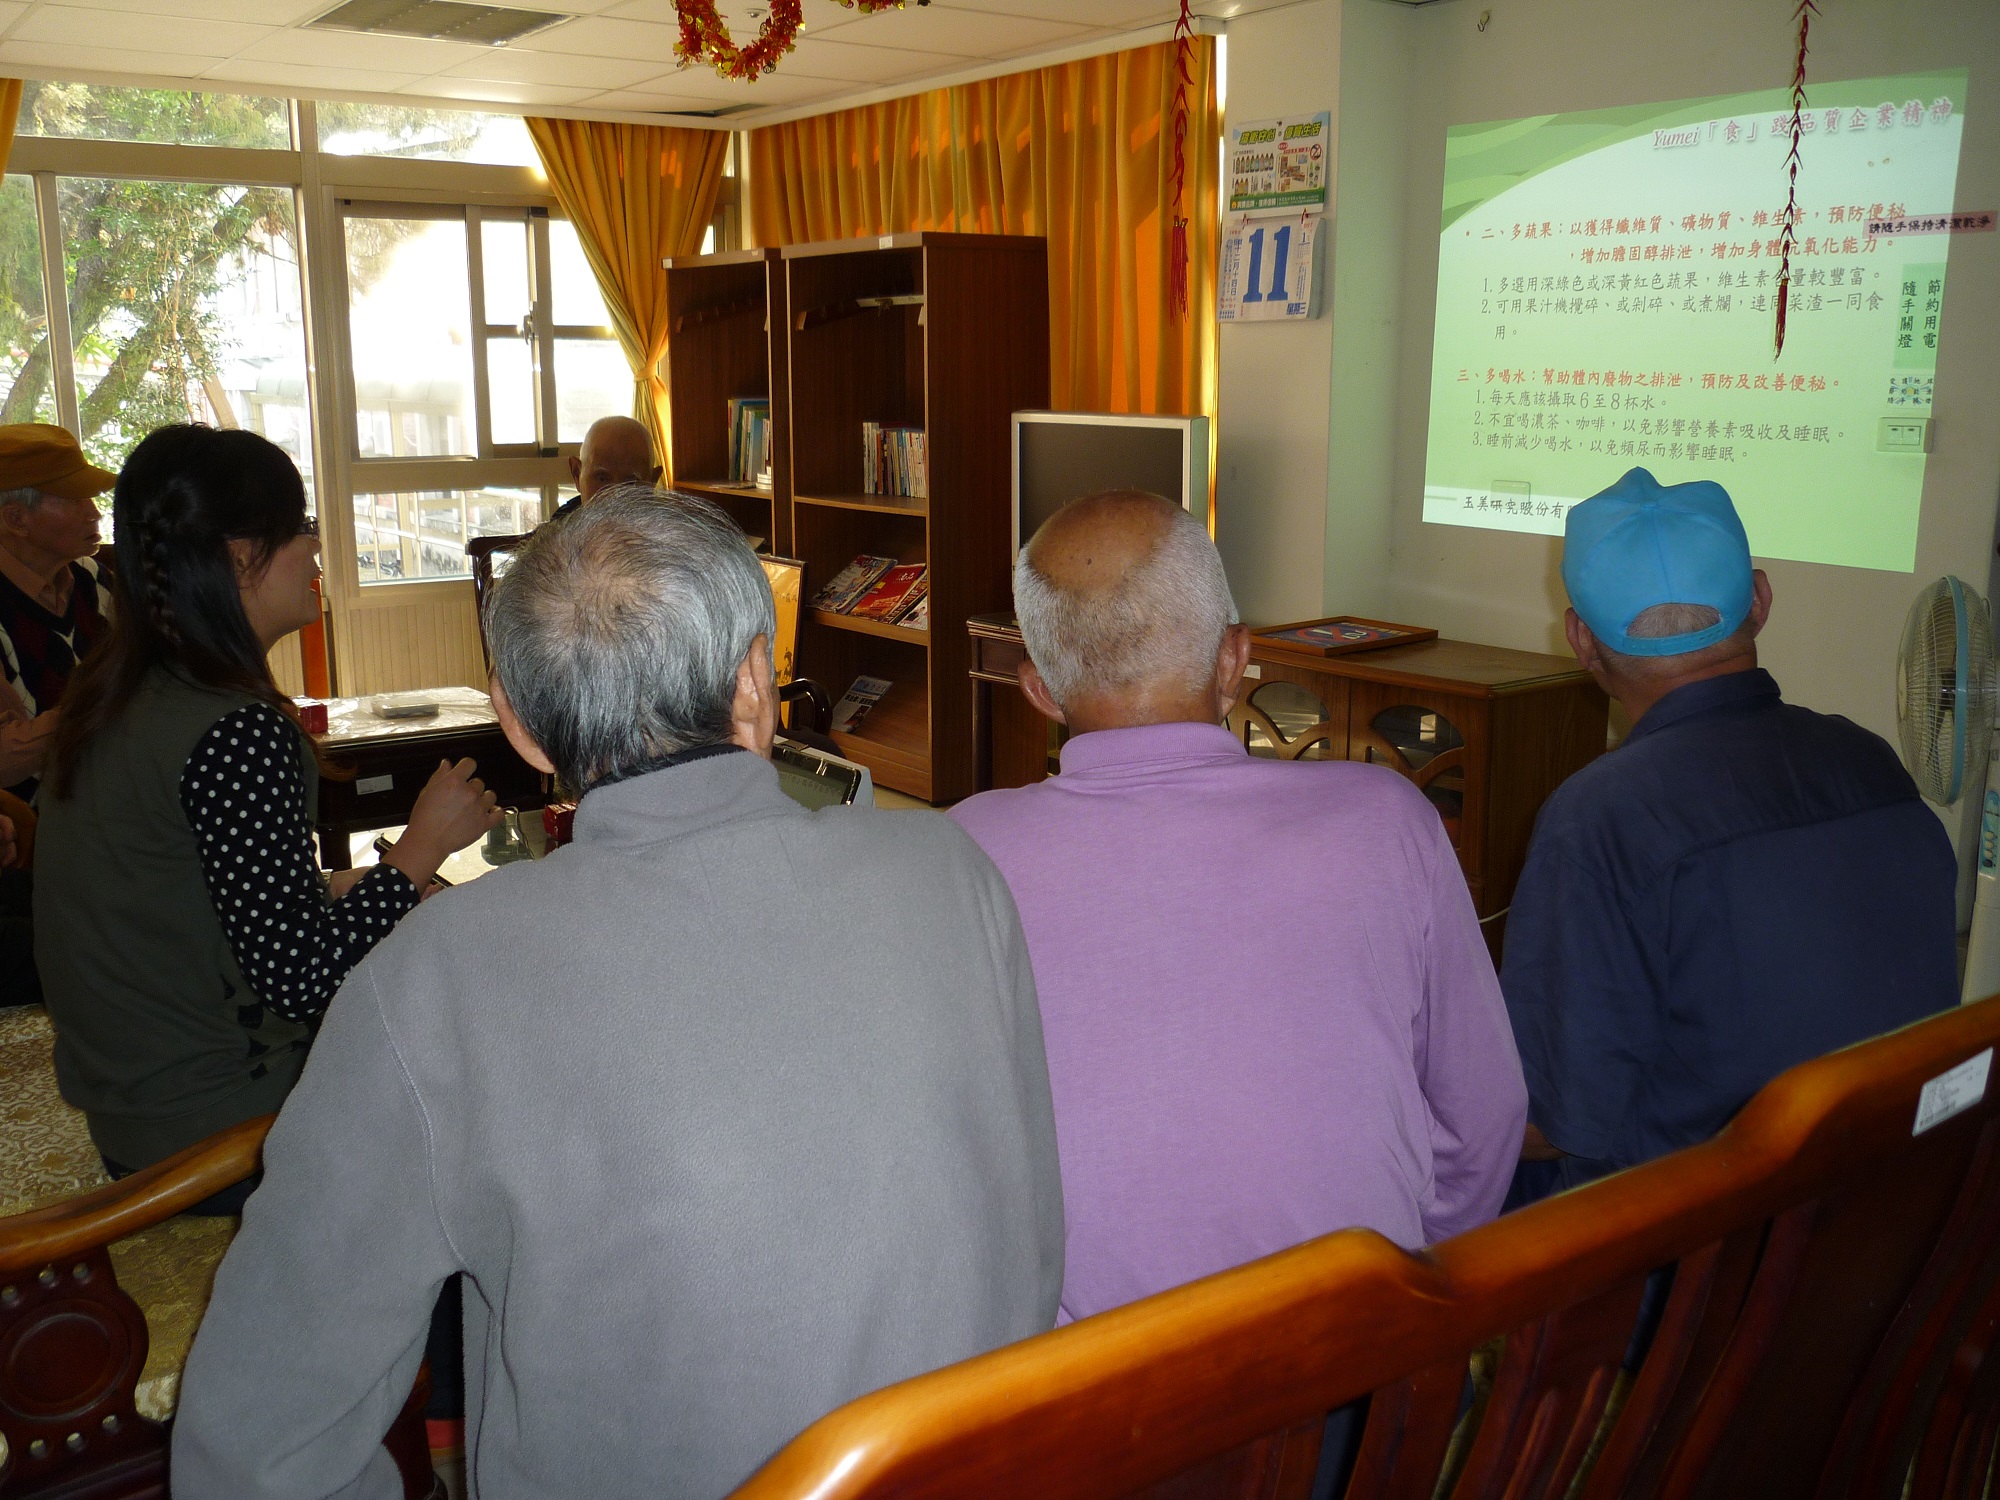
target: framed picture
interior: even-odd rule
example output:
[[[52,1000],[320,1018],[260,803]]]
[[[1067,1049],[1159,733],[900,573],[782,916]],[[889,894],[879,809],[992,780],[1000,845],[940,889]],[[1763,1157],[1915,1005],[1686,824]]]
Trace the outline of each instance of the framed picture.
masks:
[[[1264,646],[1321,658],[1427,641],[1437,638],[1438,630],[1352,616],[1341,616],[1272,626],[1252,631],[1253,642]]]

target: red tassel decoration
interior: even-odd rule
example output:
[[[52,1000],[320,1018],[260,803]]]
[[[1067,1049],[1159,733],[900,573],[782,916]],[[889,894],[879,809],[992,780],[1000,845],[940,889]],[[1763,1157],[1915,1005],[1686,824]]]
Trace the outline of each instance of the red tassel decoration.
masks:
[[[1189,123],[1188,90],[1192,84],[1192,18],[1188,0],[1180,0],[1180,12],[1174,28],[1176,79],[1172,124],[1171,200],[1173,209],[1167,272],[1167,296],[1170,313],[1176,320],[1186,317],[1189,303],[1189,225],[1184,205],[1187,169],[1185,147]]]
[[[1785,342],[1790,274],[1789,260],[1796,243],[1796,229],[1798,220],[1797,183],[1805,103],[1805,76],[1810,16],[1819,13],[1814,0],[1798,0],[1795,16],[1798,24],[1798,44],[1791,89],[1792,95],[1791,140],[1787,158],[1788,190],[1787,205],[1781,217],[1780,253],[1781,261],[1775,305],[1775,342],[1774,361],[1782,355]]]

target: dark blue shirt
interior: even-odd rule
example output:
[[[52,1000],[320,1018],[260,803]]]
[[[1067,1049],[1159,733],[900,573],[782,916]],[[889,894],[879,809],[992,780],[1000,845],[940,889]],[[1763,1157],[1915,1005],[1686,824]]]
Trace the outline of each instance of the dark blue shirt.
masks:
[[[1951,1007],[1956,1001],[1955,860],[1943,827],[1885,741],[1847,720],[1784,704],[1770,674],[1758,669],[1687,684],[1657,701],[1618,748],[1575,774],[1543,806],[1508,919],[1501,980],[1530,1094],[1530,1119],[1566,1154],[1554,1184],[1566,1187],[1701,1141],[1715,1133],[1763,1084],[1788,1067]]]

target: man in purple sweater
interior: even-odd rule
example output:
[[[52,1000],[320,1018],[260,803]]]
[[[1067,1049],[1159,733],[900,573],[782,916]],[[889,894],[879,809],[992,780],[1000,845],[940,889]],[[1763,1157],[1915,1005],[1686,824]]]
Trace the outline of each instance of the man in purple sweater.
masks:
[[[1505,1008],[1460,869],[1436,812],[1409,782],[1380,766],[1253,759],[1221,722],[1236,698],[1249,653],[1219,557],[1200,523],[1160,497],[1122,491],[1078,500],[1041,528],[1017,563],[1014,595],[1030,658],[1021,685],[1034,705],[1071,728],[1057,779],[972,797],[951,812],[1001,869],[1020,911],[1040,1000],[1054,1103],[1067,1232],[1062,1319],[1081,1318],[1345,1227],[1367,1226],[1412,1249],[1480,1224],[1497,1213],[1521,1149],[1527,1098]]]

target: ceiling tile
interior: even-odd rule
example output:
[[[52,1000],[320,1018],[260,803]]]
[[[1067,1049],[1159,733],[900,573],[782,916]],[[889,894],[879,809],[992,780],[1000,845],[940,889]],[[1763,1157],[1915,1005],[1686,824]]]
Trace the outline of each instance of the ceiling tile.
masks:
[[[340,31],[298,29],[277,32],[249,46],[238,55],[246,58],[314,66],[356,69],[375,69],[417,76],[474,59],[492,49],[476,45]]]
[[[884,83],[919,78],[968,66],[976,59],[882,47],[850,45],[837,40],[801,37],[791,54],[780,62],[780,72],[809,77],[854,82]]]
[[[328,8],[328,0],[67,0],[72,4],[101,11],[186,17],[203,22],[236,21],[281,26],[305,19]]]
[[[1178,0],[993,0],[977,8],[985,11],[1068,22],[1096,28],[1130,28],[1171,22],[1178,18]]]
[[[677,29],[662,25],[594,16],[567,21],[525,38],[503,50],[541,52],[632,59],[655,59],[661,69],[674,66]]]
[[[772,107],[822,98],[842,90],[837,82],[787,73],[782,64],[777,72],[752,81],[724,79],[706,65],[692,66],[635,86],[636,92],[652,92],[664,96],[694,98],[704,101],[704,108],[733,107]]]
[[[985,10],[949,8],[939,3],[928,6],[878,12],[841,29],[838,39],[844,43],[890,46],[920,51],[981,57],[996,57],[1025,48],[1054,44],[1083,34],[1088,28],[1078,25],[1000,14]]]
[[[254,85],[282,92],[295,91],[309,96],[317,92],[377,92],[397,89],[419,81],[421,75],[377,70],[357,70],[238,58],[219,63],[205,72],[204,77],[228,82]]]
[[[704,114],[716,108],[715,101],[684,96],[678,97],[628,91],[611,91],[594,96],[588,103],[594,109],[616,110],[667,115],[679,113]]]
[[[3,30],[25,12],[27,5],[19,0],[0,0],[0,30]]]
[[[586,87],[564,87],[532,82],[503,81],[433,75],[405,88],[402,92],[493,104],[571,106],[593,98],[600,90]]]
[[[0,44],[0,66],[12,63],[64,73],[118,73],[190,78],[221,58],[110,47],[52,44],[9,40]]]
[[[479,79],[580,88],[593,92],[614,88],[624,88],[658,76],[659,64],[655,61],[526,52],[510,48],[487,49],[483,55],[448,69],[442,76],[463,79]]]
[[[136,50],[199,54],[212,57],[229,56],[275,31],[275,27],[152,15],[122,14],[115,17],[102,10],[44,4],[13,28],[13,40],[98,46],[111,34],[122,45]]]

